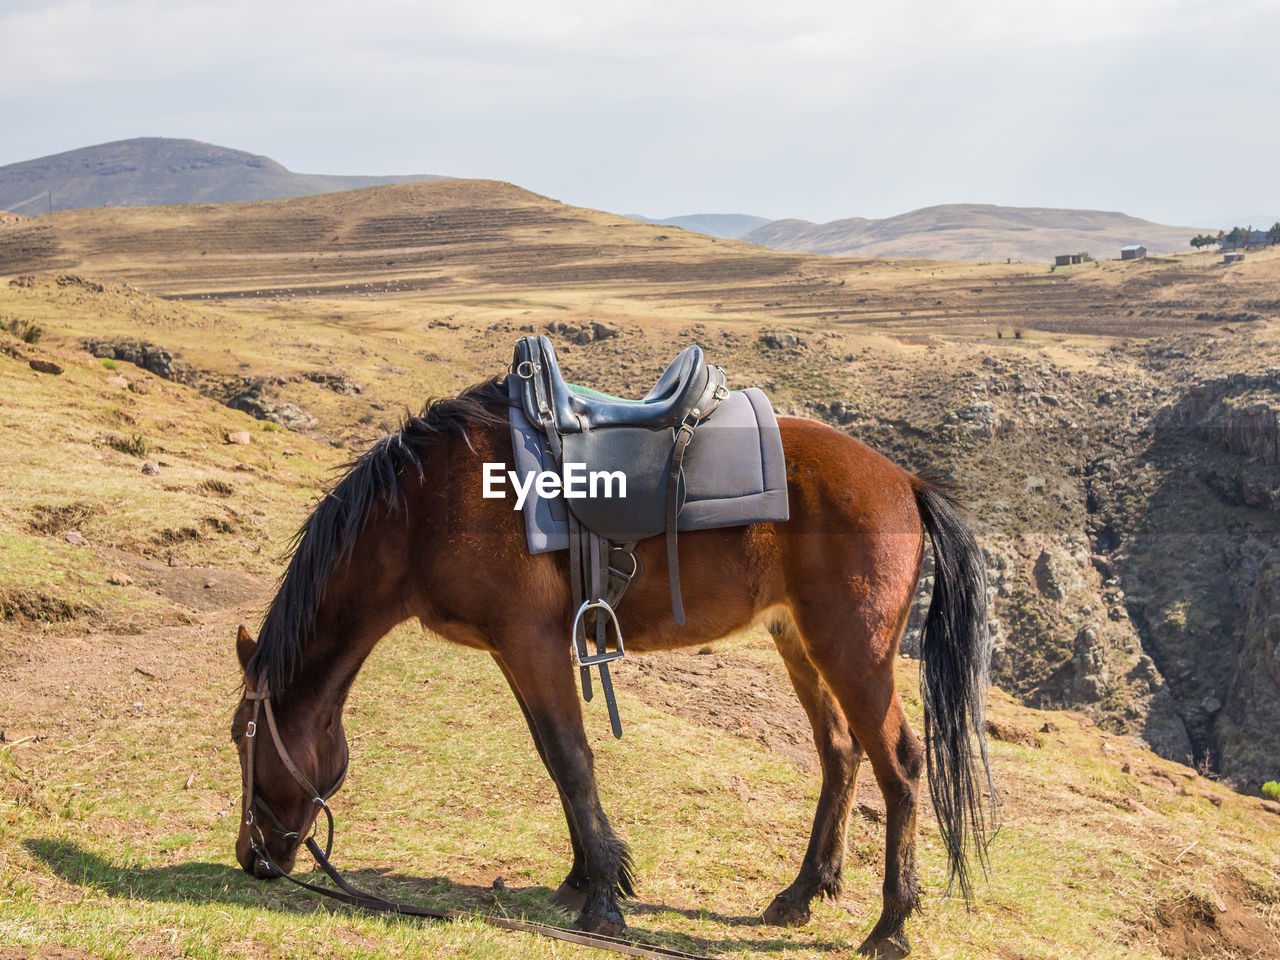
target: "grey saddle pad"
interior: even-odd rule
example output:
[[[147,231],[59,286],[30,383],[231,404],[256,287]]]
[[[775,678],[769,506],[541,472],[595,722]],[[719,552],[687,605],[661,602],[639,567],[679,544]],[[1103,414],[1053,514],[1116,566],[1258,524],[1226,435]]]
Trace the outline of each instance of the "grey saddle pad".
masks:
[[[763,392],[755,388],[731,392],[711,417],[699,424],[684,459],[683,505],[677,526],[680,532],[788,520],[786,473],[781,439],[773,409]],[[529,552],[534,554],[568,548],[568,522],[565,499],[540,497],[531,489],[523,510]],[[540,471],[559,472],[547,447],[544,435],[530,424],[521,407],[518,383],[509,384],[513,401],[510,416],[515,471],[521,476]],[[618,517],[626,517],[622,500],[594,505],[608,515],[612,530],[598,532],[612,534],[615,539],[637,539],[660,533],[662,528],[621,530]],[[638,481],[645,474],[661,473],[666,467],[673,431],[668,428],[655,448],[666,452],[659,463],[631,465]],[[575,512],[588,527],[593,505],[580,500],[575,501]],[[586,463],[587,470],[612,470],[619,464]],[[640,482],[631,487],[643,498],[648,485]],[[510,503],[516,502],[509,481],[506,486]],[[573,462],[571,446],[565,446],[566,461]],[[653,516],[652,510],[639,510],[646,516]]]

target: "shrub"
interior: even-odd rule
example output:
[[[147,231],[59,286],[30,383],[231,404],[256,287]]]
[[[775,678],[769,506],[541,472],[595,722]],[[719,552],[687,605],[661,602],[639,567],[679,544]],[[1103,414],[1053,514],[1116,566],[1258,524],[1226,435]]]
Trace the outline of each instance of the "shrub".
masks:
[[[101,365],[108,370],[113,371],[117,370],[118,366],[116,362],[113,358],[105,357],[100,359]]]
[[[135,434],[128,438],[114,437],[107,440],[108,445],[119,452],[140,458],[145,458],[151,451],[150,445],[146,438],[139,434]]]
[[[33,345],[38,343],[43,335],[43,328],[36,324],[14,317],[6,317],[0,320],[0,328],[5,330],[27,343]]]
[[[1275,781],[1271,781],[1263,784],[1262,789],[1263,794],[1273,800],[1280,802],[1280,782]]]

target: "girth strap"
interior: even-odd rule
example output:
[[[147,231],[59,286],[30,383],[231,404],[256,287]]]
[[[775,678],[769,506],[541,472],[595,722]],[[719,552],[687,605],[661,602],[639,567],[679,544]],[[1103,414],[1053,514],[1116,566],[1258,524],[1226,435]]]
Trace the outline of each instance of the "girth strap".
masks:
[[[589,531],[590,580],[592,597],[603,599],[613,611],[613,605],[605,596],[604,582],[607,578],[610,543]],[[607,660],[599,663],[602,690],[604,694],[613,734],[617,740],[623,735]],[[597,609],[595,618],[596,656],[601,657],[607,654],[607,634],[609,622]],[[621,634],[619,630],[618,649],[622,650]]]
[[[597,666],[613,735],[620,740],[622,729],[609,668],[610,661],[623,657],[624,646],[615,611],[617,605],[639,568],[639,561],[633,551],[634,543],[617,546],[586,528],[569,513],[570,577],[575,614],[571,629],[572,654],[579,666],[584,699],[589,702],[593,695],[589,667]],[[594,655],[588,652],[586,632],[588,617],[594,613],[596,649]],[[615,552],[632,558],[632,568],[630,574],[612,565],[611,558]],[[612,651],[608,649],[608,628],[612,623],[617,637],[617,649]]]
[[[699,422],[712,414],[728,394],[725,375],[720,367],[710,367],[708,381],[695,407],[691,409],[677,430],[667,478],[665,522],[665,531],[667,547],[667,563],[674,621],[678,626],[685,623],[679,572],[678,549],[679,488],[682,477],[683,459]]]

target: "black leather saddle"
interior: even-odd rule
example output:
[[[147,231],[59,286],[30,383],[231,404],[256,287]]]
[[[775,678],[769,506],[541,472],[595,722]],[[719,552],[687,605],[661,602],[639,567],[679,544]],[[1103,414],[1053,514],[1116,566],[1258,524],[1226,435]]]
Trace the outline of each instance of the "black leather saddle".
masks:
[[[616,736],[621,734],[606,664],[624,653],[614,609],[629,584],[640,571],[635,541],[665,532],[673,614],[677,625],[685,622],[679,579],[677,524],[683,501],[682,463],[699,423],[708,418],[728,395],[724,370],[707,363],[698,344],[688,347],[673,360],[651,390],[640,401],[619,398],[568,383],[563,379],[550,339],[540,336],[519,339],[509,373],[517,379],[519,402],[526,419],[546,436],[548,450],[564,474],[567,464],[579,465],[585,474],[624,475],[626,495],[565,498],[570,530],[570,576],[576,610],[572,631],[572,655],[581,668],[585,698],[591,699],[588,667],[598,665]],[[586,618],[594,618],[598,653],[588,656],[586,645]],[[606,633],[610,621],[617,636],[617,650],[607,650]]]
[[[517,345],[512,371],[524,381],[522,397],[525,416],[535,425],[544,425],[543,402],[550,409],[552,423],[560,434],[579,433],[605,427],[677,428],[696,409],[711,380],[724,385],[723,371],[706,363],[701,347],[695,343],[677,355],[649,392],[639,400],[623,399],[567,383],[562,376],[552,344],[546,336],[523,338]],[[710,411],[696,410],[696,419],[703,420]]]
[[[672,478],[672,457],[686,422],[680,456],[697,423],[707,418],[727,393],[723,371],[705,362],[701,347],[695,344],[680,353],[641,401],[618,398],[567,383],[560,372],[553,347],[547,337],[523,338],[518,344],[512,370],[520,379],[522,404],[526,419],[558,442],[561,450],[551,449],[558,464],[582,464],[587,472],[620,473],[626,477],[626,497],[593,497],[565,500],[567,510],[596,535],[615,542],[638,540],[664,532],[683,506],[684,490],[678,467]]]

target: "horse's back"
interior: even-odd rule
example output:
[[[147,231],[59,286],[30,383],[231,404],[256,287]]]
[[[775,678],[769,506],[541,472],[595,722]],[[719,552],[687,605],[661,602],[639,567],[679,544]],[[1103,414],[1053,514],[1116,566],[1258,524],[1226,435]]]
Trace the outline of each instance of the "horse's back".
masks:
[[[828,532],[864,536],[906,535],[918,539],[923,533],[915,493],[923,481],[863,442],[819,421],[784,415],[779,420],[787,466],[791,521],[789,525],[798,533]]]

